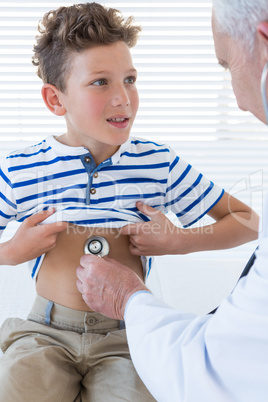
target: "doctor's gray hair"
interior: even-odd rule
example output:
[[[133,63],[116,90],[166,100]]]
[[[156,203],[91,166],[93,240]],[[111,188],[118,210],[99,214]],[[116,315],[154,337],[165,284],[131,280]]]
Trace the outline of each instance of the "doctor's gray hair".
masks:
[[[240,42],[244,49],[250,54],[252,54],[254,50],[257,31],[257,25],[262,21],[268,21],[268,0],[213,0],[214,15],[217,22],[219,32],[228,35],[238,42]]]

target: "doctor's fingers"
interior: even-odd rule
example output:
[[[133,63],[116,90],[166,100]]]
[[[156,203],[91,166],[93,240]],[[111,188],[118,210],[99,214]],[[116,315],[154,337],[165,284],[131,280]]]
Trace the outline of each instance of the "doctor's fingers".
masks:
[[[78,290],[82,293],[83,293],[87,292],[90,287],[91,282],[92,284],[91,278],[95,278],[94,277],[91,272],[91,269],[89,268],[86,269],[81,266],[80,266],[76,268],[76,273],[77,279],[76,283]]]
[[[83,284],[82,283],[78,278],[76,282],[77,289],[78,289],[80,293],[83,293]]]
[[[76,273],[77,277],[81,283],[84,280],[85,270],[81,265],[76,268]]]

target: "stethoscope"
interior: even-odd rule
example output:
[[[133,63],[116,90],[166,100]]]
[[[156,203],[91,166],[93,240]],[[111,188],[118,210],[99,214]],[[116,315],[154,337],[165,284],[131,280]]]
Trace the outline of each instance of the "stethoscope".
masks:
[[[268,125],[268,113],[267,94],[267,85],[268,67],[268,62],[267,62],[264,67],[262,74],[261,81],[261,89],[262,101],[265,113],[267,125]]]
[[[91,236],[91,237],[87,239],[84,245],[84,253],[87,254],[95,255],[101,257],[108,255],[109,251],[109,244],[107,240],[103,237],[99,236]]]

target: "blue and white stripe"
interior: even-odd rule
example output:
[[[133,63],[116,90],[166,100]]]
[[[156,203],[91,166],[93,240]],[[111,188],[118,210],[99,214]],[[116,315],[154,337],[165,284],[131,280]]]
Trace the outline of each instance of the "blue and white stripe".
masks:
[[[55,207],[56,211],[46,222],[64,220],[78,225],[102,227],[120,227],[130,223],[135,223],[148,219],[137,210],[135,203],[139,200],[165,213],[171,211],[177,215],[182,225],[186,227],[194,223],[210,210],[219,200],[223,194],[223,190],[216,186],[182,159],[168,146],[136,138],[130,138],[113,156],[97,166],[88,150],[83,147],[71,147],[60,143],[52,135],[40,143],[12,153],[4,160],[0,174],[0,231],[4,230],[9,221],[15,219],[20,222],[36,212],[46,209],[50,206]]]

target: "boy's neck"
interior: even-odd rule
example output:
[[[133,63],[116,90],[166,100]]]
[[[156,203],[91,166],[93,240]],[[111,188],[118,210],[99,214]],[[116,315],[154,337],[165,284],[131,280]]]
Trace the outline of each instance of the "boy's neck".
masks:
[[[112,151],[112,146],[109,151],[108,148],[106,153],[104,149],[102,152],[95,152],[89,149],[89,151],[91,154],[97,166],[99,165],[106,160],[116,153],[120,146],[116,146],[115,148],[114,146]]]
[[[89,151],[93,158],[97,166],[109,158],[116,153],[116,152],[120,147],[120,145],[118,145],[98,144],[98,146],[92,146],[92,144],[86,143],[71,143],[68,139],[68,135],[67,137],[66,133],[54,138],[56,138],[57,141],[65,145],[73,147],[83,147]]]

